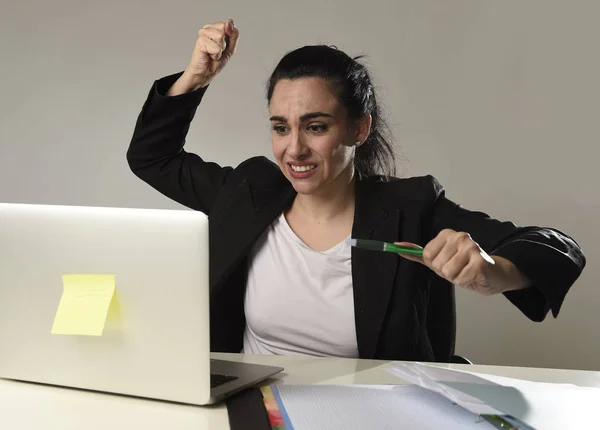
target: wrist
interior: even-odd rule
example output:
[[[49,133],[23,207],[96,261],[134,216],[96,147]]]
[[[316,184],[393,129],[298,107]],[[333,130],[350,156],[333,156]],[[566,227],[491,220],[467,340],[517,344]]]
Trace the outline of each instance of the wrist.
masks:
[[[195,75],[186,69],[178,79],[171,87],[168,91],[168,96],[174,96],[195,91],[204,87],[208,85],[209,81],[206,77]]]
[[[195,74],[187,69],[183,72],[182,77],[189,86],[193,92],[194,91],[207,86],[210,80],[209,76]]]
[[[502,257],[495,256],[491,256],[495,263],[493,267],[493,274],[492,278],[502,292],[512,291],[527,288],[530,284],[529,279],[510,261]]]

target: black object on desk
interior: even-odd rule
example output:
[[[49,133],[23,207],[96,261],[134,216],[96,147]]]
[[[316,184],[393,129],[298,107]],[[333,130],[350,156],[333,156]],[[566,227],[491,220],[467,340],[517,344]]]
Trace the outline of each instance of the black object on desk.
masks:
[[[266,410],[264,405],[262,393],[258,387],[252,387],[241,392],[231,397],[226,400],[230,426],[231,430],[271,430],[271,428]]]

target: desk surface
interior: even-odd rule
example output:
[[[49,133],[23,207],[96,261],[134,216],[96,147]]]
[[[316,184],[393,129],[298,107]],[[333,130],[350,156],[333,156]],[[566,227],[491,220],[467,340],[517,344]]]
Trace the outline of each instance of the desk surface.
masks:
[[[109,428],[115,430],[137,428],[149,430],[171,428],[182,430],[229,429],[226,406],[197,407],[98,393],[3,380],[0,380],[0,428],[77,430],[84,428],[92,430]],[[385,370],[390,362],[370,360],[268,356],[247,356],[232,354],[214,354],[212,358],[217,358],[263,364],[279,365],[286,368],[284,372],[268,382],[281,383],[324,384],[372,384],[403,383]],[[453,368],[543,382],[571,383],[583,386],[600,387],[600,372],[550,369],[472,365],[444,365]]]

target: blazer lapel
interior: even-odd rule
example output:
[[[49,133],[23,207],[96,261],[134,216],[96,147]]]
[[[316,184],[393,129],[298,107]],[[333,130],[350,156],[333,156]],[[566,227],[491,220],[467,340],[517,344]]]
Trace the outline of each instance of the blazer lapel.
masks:
[[[356,330],[359,353],[361,358],[369,358],[375,355],[379,336],[393,289],[400,257],[393,253],[387,253],[354,248],[352,250],[352,271]],[[403,215],[397,208],[391,211],[386,210],[382,204],[381,197],[377,191],[377,184],[370,181],[358,181],[357,186],[355,216],[352,237],[358,239],[371,239],[385,241],[396,241]]]
[[[295,191],[288,181],[279,181],[268,188],[254,186],[244,179],[238,185],[229,197],[228,202],[221,213],[211,224],[210,246],[211,270],[210,277],[211,293],[215,294],[231,274],[248,254],[252,246],[269,225],[293,202]]]

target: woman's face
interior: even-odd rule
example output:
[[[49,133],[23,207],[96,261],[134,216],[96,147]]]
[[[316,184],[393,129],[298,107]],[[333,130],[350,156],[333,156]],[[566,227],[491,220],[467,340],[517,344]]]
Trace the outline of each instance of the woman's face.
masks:
[[[340,103],[327,82],[320,78],[302,78],[293,80],[280,80],[275,86],[269,107],[272,130],[272,145],[274,155],[283,173],[299,194],[313,194],[323,190],[338,180],[350,180],[353,175],[353,162],[356,140],[364,141],[366,137],[361,131],[361,127],[351,121],[344,106]]]

